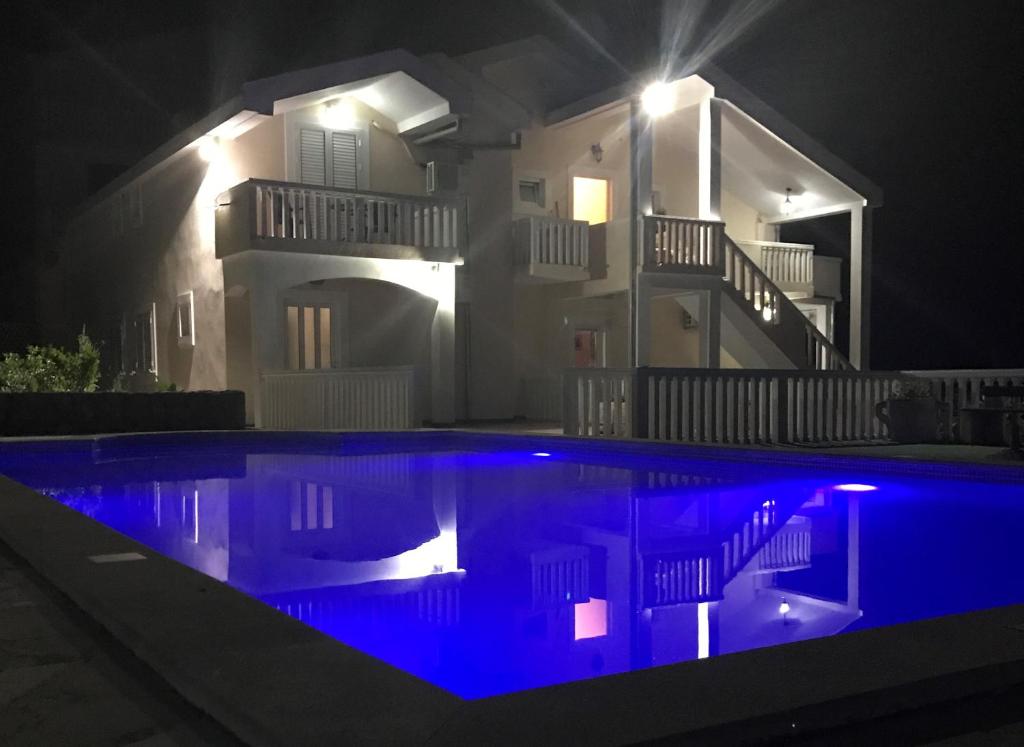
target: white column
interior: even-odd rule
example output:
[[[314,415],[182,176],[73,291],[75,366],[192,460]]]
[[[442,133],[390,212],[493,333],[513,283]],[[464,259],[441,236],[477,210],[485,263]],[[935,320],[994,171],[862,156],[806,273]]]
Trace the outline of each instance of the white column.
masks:
[[[641,325],[640,318],[640,305],[650,303],[639,290],[639,268],[643,251],[643,217],[652,213],[651,197],[653,178],[653,121],[642,109],[635,97],[630,103],[630,146],[631,168],[630,209],[634,224],[630,236],[629,342],[630,366],[643,365],[640,352],[641,338],[646,336],[646,349],[643,356],[645,361],[649,356],[649,321]],[[644,308],[643,314],[649,319],[649,309]]]
[[[866,370],[870,368],[869,354],[870,332],[870,288],[871,252],[870,213],[859,205],[852,208],[850,212],[850,299],[849,358],[854,367],[860,370]]]
[[[650,366],[651,344],[651,332],[650,309],[652,299],[649,284],[639,279],[637,283],[635,348],[636,358],[634,363],[636,367]]]
[[[721,220],[721,101],[712,97],[701,100],[699,108],[698,159],[698,217],[703,220]]]
[[[450,263],[437,263],[436,267],[437,281],[437,305],[431,326],[431,402],[430,418],[433,424],[451,424],[455,421],[454,392],[455,284],[455,265]]]

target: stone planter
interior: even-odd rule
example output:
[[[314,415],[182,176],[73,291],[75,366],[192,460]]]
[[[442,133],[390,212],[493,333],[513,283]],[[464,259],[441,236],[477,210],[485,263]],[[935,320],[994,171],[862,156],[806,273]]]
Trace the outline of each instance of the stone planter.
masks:
[[[890,439],[902,443],[935,443],[940,441],[940,403],[930,398],[920,398],[916,399],[890,399],[877,403],[875,409],[876,416],[887,428]]]

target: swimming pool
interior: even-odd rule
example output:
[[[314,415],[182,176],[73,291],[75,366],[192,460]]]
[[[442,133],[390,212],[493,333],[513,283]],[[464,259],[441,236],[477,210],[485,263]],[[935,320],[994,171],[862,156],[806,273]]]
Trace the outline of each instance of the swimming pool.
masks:
[[[433,434],[429,437],[296,437],[273,441],[200,436],[53,442],[22,451],[13,445],[0,450],[0,471],[74,509],[363,652],[463,698],[473,699],[1024,601],[1024,576],[1016,544],[1024,532],[1024,483],[1010,471],[752,454],[713,449],[680,451],[551,439]]]

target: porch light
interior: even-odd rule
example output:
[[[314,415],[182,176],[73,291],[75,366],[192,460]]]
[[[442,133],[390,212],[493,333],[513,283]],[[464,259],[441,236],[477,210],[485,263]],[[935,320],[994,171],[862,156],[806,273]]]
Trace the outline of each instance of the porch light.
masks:
[[[788,216],[792,214],[794,210],[794,204],[792,201],[791,196],[792,188],[786,188],[786,196],[784,201],[781,206],[781,214],[784,216]]]
[[[203,161],[209,163],[215,160],[218,156],[220,152],[220,145],[218,137],[206,136],[199,140],[198,154]]]
[[[346,98],[341,98],[326,103],[321,110],[319,117],[322,124],[329,128],[339,130],[348,130],[356,128],[357,124],[355,108],[350,100]]]
[[[641,95],[641,103],[643,108],[648,115],[653,118],[657,118],[668,113],[672,110],[673,102],[673,97],[671,88],[667,83],[658,81],[650,84],[646,87]]]
[[[788,624],[787,614],[792,610],[790,606],[784,596],[779,606],[779,613],[783,620],[784,625]]]

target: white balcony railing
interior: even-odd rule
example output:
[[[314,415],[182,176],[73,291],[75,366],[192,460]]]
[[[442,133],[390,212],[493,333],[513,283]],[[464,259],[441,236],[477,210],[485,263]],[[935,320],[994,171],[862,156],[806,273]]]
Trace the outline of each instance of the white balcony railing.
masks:
[[[518,218],[515,222],[517,242],[517,265],[541,264],[585,268],[589,268],[589,226],[587,222],[543,216],[528,216]]]
[[[754,261],[774,283],[784,290],[805,290],[811,294],[814,287],[814,245],[804,244],[744,240],[736,242]]]
[[[250,247],[255,243],[261,248],[300,248],[312,251],[315,244],[342,249],[347,245],[382,245],[413,248],[434,259],[454,259],[464,247],[463,223],[465,218],[458,201],[416,196],[336,189],[328,187],[261,180],[248,180],[230,189],[218,199],[217,251],[218,257]],[[373,252],[361,251],[365,256],[376,256]]]
[[[725,238],[725,223],[662,215],[650,215],[643,218],[644,235],[642,263],[645,270],[672,269],[684,269],[688,271],[708,271],[720,274],[723,266],[723,250]]]
[[[378,430],[406,429],[414,427],[415,394],[414,385],[414,368],[409,366],[382,368],[362,368],[264,372],[261,377],[260,425],[265,428],[292,429],[345,429]]]

